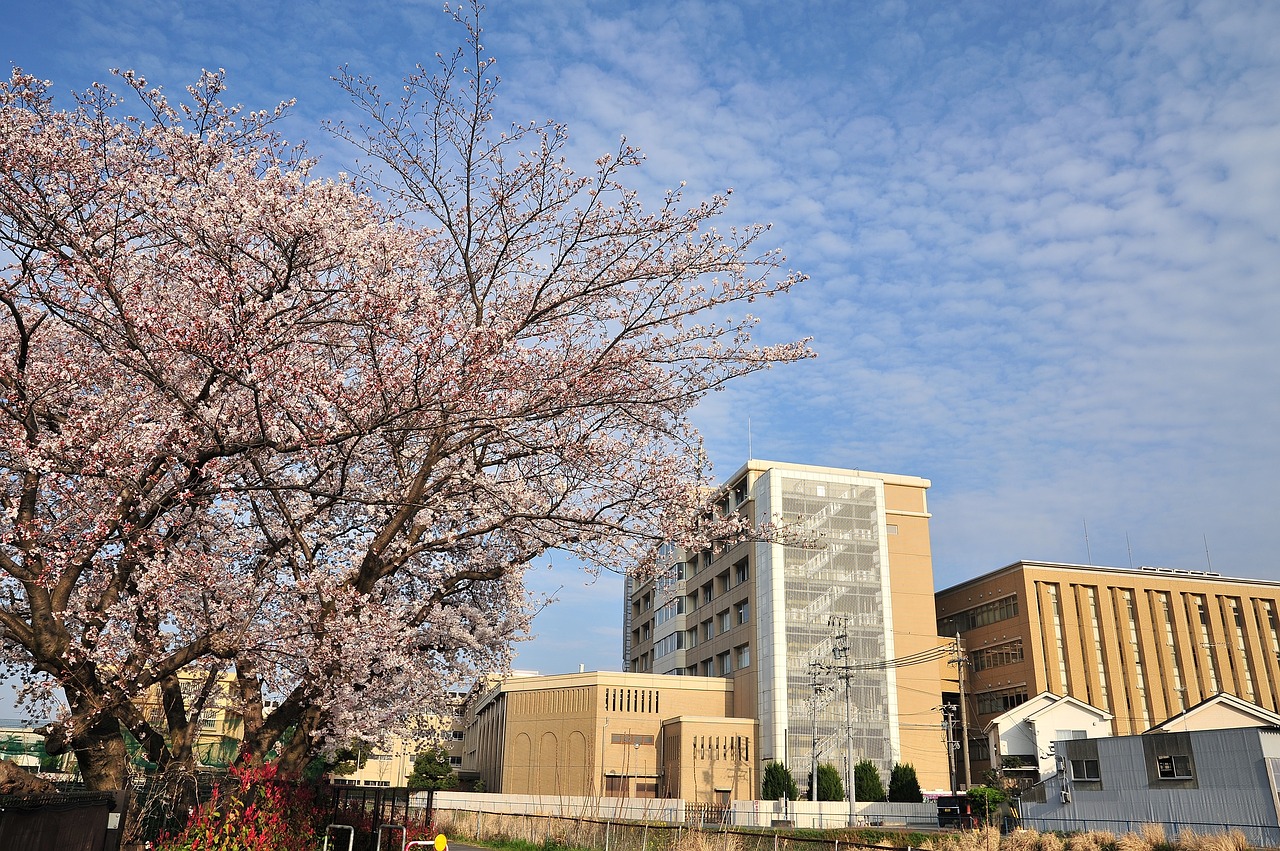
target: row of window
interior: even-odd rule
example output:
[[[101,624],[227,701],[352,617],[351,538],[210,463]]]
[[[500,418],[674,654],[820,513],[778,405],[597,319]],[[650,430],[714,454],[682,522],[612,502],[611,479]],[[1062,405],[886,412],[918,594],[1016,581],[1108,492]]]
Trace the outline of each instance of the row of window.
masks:
[[[963,633],[977,627],[1002,621],[1018,616],[1018,603],[1016,593],[938,620],[938,634],[944,636],[953,636],[958,633]]]
[[[659,691],[655,689],[605,688],[603,692],[603,707],[606,711],[619,712],[659,713]]]
[[[1158,778],[1165,780],[1185,780],[1194,779],[1189,755],[1158,755],[1156,762]],[[1099,759],[1070,759],[1071,776],[1073,780],[1091,782],[1102,781]]]
[[[684,596],[678,596],[659,606],[652,620],[647,620],[631,631],[631,641],[632,645],[649,642],[655,627],[666,623],[677,616],[694,610],[747,581],[749,577],[749,563],[747,559],[743,559],[733,565],[732,572],[726,570],[710,582]],[[674,583],[665,582],[666,593],[656,594],[647,592],[632,603],[633,616],[637,618],[644,613],[652,610],[656,599],[661,599],[674,590]],[[738,625],[747,621],[747,603],[743,601],[734,606],[734,616]],[[721,634],[732,627],[729,609],[718,613]],[[660,658],[675,649],[680,649],[668,643],[660,650],[655,648],[654,659]],[[688,630],[689,647],[695,646],[698,639],[698,628]],[[712,620],[703,621],[703,640],[710,638],[714,634],[710,631]]]
[[[696,759],[734,759],[746,761],[750,761],[750,738],[743,736],[728,736],[724,737],[716,736],[691,736],[692,755]]]
[[[999,714],[1016,707],[1027,701],[1028,697],[1028,690],[1024,687],[997,690],[979,693],[975,697],[977,715]]]
[[[725,651],[719,654],[713,659],[702,660],[700,663],[689,666],[679,673],[691,676],[726,676],[731,674],[736,670],[741,670],[749,667],[751,662],[750,645],[744,644],[736,647],[731,651]]]
[[[657,642],[654,647],[653,656],[655,660],[662,658],[677,650],[684,649],[684,644],[685,632],[678,632],[667,636]]]
[[[660,625],[680,614],[684,613],[685,597],[678,597],[661,606],[655,614],[655,625]]]
[[[718,635],[724,635],[737,626],[746,624],[749,620],[749,602],[744,600],[734,605],[732,609],[720,611],[714,619],[709,618],[703,621],[699,626],[690,628],[687,632],[688,636],[688,647],[695,647],[701,642],[709,641]]]
[[[700,589],[694,589],[688,595],[688,609],[691,611],[710,602],[717,597],[745,583],[749,577],[749,564],[746,558],[734,564],[731,572],[727,570],[718,575],[713,581],[709,581],[703,584]]]
[[[1024,660],[1023,644],[1021,638],[1013,641],[972,651],[970,657],[975,672],[1020,662]]]

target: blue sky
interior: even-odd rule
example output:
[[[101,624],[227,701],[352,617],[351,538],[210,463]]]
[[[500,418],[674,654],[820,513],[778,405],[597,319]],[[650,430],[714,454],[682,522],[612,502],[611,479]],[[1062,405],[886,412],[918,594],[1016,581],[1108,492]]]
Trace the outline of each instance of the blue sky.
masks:
[[[732,220],[773,222],[772,240],[811,281],[761,310],[765,340],[812,336],[818,359],[749,378],[705,401],[696,417],[719,475],[732,474],[751,451],[756,458],[856,467],[930,478],[935,583],[940,588],[1021,559],[1213,569],[1223,574],[1280,580],[1280,499],[1280,127],[1280,3],[1226,2],[681,2],[651,3],[491,0],[484,41],[503,77],[501,115],[514,121],[553,117],[570,125],[571,155],[584,170],[624,134],[649,156],[637,187],[648,194],[686,181],[692,197],[733,187]],[[331,174],[351,165],[350,155],[319,128],[348,109],[330,76],[342,64],[392,86],[411,65],[452,49],[460,35],[435,2],[68,0],[47,4],[3,0],[0,59],[51,81],[59,93],[84,87],[114,67],[138,69],[153,83],[178,90],[205,68],[227,69],[232,99],[258,109],[297,97],[285,133],[306,140]],[[621,581],[607,574],[593,582],[568,565],[540,563],[531,575],[535,588],[557,592],[515,664],[547,673],[620,667]]]

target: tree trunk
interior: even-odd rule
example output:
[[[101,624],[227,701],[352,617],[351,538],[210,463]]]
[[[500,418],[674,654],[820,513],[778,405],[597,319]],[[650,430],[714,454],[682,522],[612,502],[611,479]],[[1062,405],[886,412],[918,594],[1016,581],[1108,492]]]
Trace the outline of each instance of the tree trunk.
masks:
[[[100,716],[86,730],[73,736],[71,741],[83,781],[87,788],[94,791],[113,791],[129,788],[128,766],[129,756],[118,722],[111,716]]]

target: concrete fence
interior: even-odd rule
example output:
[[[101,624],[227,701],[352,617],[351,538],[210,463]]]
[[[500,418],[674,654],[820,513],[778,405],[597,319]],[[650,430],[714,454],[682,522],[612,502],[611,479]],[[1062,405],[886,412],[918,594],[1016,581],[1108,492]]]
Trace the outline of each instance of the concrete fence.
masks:
[[[913,804],[877,802],[857,803],[855,817],[851,820],[847,803],[798,801],[734,801],[727,807],[710,807],[673,799],[656,799],[495,794],[437,791],[434,800],[435,811],[442,812],[543,816],[555,818],[744,827],[790,826],[800,828],[837,828],[851,825],[917,828],[937,825],[936,805],[932,802]],[[425,806],[425,793],[415,796],[415,805]]]

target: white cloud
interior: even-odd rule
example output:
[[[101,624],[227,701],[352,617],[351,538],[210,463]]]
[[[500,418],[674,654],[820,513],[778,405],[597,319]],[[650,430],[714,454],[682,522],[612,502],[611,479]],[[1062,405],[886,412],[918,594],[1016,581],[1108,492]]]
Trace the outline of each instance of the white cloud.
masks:
[[[753,455],[915,474],[933,479],[934,553],[939,580],[956,581],[1021,557],[1084,561],[1083,522],[1089,524],[1093,561],[1128,564],[1127,532],[1136,561],[1200,568],[1208,535],[1215,569],[1231,574],[1273,576],[1280,535],[1269,479],[1280,467],[1280,334],[1280,135],[1279,6],[1265,2],[996,3],[816,5],[806,15],[766,2],[685,2],[630,6],[509,0],[489,10],[487,45],[499,56],[505,116],[567,120],[575,162],[586,164],[625,134],[649,154],[639,187],[647,193],[687,180],[691,197],[734,186],[733,219],[774,222],[771,238],[813,279],[790,297],[760,305],[768,340],[813,335],[819,359],[753,377],[706,400],[697,414],[718,472],[728,475],[747,455],[745,411],[750,411]],[[58,4],[57,20],[83,23],[84,44],[49,38],[39,75],[74,78],[95,62],[158,66],[152,77],[188,67],[187,46],[247,67],[228,70],[254,93],[302,95],[308,121],[343,108],[323,76],[345,60],[392,83],[404,59],[427,57],[457,37],[433,8],[331,1],[310,18],[316,29],[254,34],[249,4],[232,4],[217,19],[168,19],[172,4],[152,6],[149,14],[107,16],[99,3]],[[601,588],[583,593],[602,633],[544,629],[537,642],[620,641],[617,607]],[[36,56],[0,35],[11,56]]]

